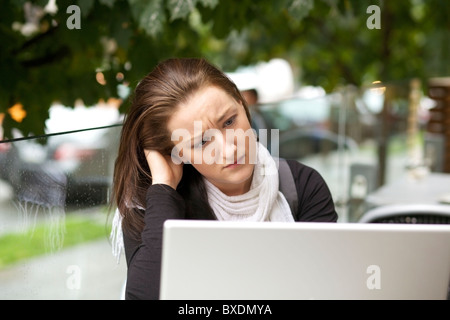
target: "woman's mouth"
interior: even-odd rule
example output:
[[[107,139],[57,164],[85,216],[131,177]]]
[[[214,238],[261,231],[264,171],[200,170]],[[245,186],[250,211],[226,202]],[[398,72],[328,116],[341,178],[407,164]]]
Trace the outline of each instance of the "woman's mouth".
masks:
[[[241,157],[235,161],[233,161],[235,162],[224,167],[227,168],[235,168],[245,163],[245,155]]]

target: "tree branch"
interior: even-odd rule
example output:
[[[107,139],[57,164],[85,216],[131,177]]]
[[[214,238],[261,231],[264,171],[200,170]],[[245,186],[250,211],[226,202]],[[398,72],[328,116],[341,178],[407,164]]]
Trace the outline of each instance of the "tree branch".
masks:
[[[51,53],[43,57],[39,57],[34,59],[23,61],[21,63],[22,66],[26,68],[33,68],[38,67],[56,62],[66,57],[69,57],[71,53],[69,49],[66,47],[62,47]]]
[[[30,39],[26,41],[18,48],[12,51],[12,54],[15,55],[19,54],[22,51],[26,49],[36,43],[47,37],[51,36],[58,28],[58,26],[53,26],[43,33],[41,33]]]

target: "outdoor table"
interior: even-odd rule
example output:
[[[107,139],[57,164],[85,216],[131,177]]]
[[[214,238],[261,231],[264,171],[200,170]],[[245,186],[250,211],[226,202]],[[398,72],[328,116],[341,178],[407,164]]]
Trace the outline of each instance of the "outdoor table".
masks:
[[[367,195],[365,200],[366,208],[375,208],[383,205],[402,204],[448,204],[450,207],[450,174],[444,173],[437,173],[433,172],[427,174],[420,178],[414,178],[407,174],[402,176],[398,179],[379,188],[373,192]]]

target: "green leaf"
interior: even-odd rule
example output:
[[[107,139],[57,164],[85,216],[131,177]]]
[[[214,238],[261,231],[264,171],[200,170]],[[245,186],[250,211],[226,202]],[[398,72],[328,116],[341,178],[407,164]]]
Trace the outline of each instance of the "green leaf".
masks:
[[[115,0],[99,0],[100,3],[107,6],[111,8],[114,6]]]
[[[168,0],[167,5],[167,9],[171,12],[170,17],[170,21],[174,21],[175,19],[182,18],[182,19],[186,18],[195,7],[197,3],[197,0]]]
[[[10,1],[13,5],[17,7],[22,9],[24,5],[27,1],[28,0],[18,0],[14,1]]]
[[[203,6],[208,7],[213,9],[214,8],[218,5],[219,1],[220,0],[199,0],[202,5],[203,3]]]
[[[133,17],[137,23],[139,27],[145,31],[148,35],[155,36],[162,32],[164,23],[165,23],[166,19],[162,0],[153,0],[149,1],[145,0],[128,0],[129,2]]]
[[[81,15],[85,18],[87,17],[93,8],[95,0],[78,0],[78,6],[80,7]]]
[[[289,0],[286,7],[289,13],[292,17],[297,19],[300,20],[307,16],[311,10],[313,8],[314,4],[313,0]]]

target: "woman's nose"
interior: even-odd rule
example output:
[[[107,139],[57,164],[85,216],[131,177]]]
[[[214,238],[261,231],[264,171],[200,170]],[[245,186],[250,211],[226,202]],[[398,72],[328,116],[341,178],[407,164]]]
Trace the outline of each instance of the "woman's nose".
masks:
[[[225,160],[225,164],[233,164],[235,161],[236,151],[237,149],[234,137],[232,139],[230,136],[224,135],[223,144],[223,153]]]

